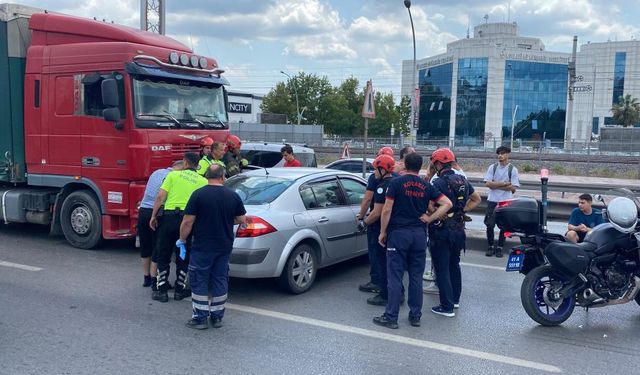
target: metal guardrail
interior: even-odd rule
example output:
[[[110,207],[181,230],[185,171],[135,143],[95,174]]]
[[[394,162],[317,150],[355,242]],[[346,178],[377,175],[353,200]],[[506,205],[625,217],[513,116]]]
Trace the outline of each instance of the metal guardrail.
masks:
[[[616,188],[628,188],[640,196],[640,183],[635,186],[629,186],[607,183],[593,183],[585,184],[561,182],[550,182],[548,184],[548,190],[554,192],[573,193],[584,194],[582,193],[595,194],[605,194],[609,191]],[[540,181],[524,181],[520,180],[520,190],[533,191],[540,191]],[[475,186],[483,186],[484,182],[482,178],[476,177],[469,177],[468,179],[471,184]]]

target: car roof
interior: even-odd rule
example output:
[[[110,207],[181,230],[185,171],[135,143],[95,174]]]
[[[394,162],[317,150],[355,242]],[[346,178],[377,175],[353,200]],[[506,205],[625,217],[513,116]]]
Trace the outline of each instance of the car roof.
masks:
[[[286,144],[282,143],[257,142],[243,142],[241,149],[244,150],[256,150],[271,151],[280,153],[281,148]],[[299,145],[293,144],[289,144],[293,149],[294,153],[314,153],[314,150],[311,148]]]
[[[334,176],[359,177],[351,173],[343,171],[323,168],[278,168],[261,168],[241,173],[247,176],[264,176],[266,171],[270,176],[291,179],[297,179],[305,177],[313,177]]]
[[[362,162],[362,158],[346,158],[344,159],[339,159],[328,164],[326,165],[328,166],[341,163],[352,161]],[[367,162],[372,164],[373,163],[375,159],[373,158],[366,158]]]

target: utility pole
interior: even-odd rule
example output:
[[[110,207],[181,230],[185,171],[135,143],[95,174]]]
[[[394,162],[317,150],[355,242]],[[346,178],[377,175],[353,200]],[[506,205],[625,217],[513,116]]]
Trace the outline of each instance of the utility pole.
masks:
[[[140,0],[140,29],[143,30],[165,35],[165,0]]]
[[[568,65],[569,76],[568,99],[567,111],[565,129],[566,129],[565,136],[565,149],[569,148],[571,144],[572,140],[572,131],[574,92],[574,86],[576,79],[576,62],[577,40],[577,36],[573,36],[573,45],[571,59]]]

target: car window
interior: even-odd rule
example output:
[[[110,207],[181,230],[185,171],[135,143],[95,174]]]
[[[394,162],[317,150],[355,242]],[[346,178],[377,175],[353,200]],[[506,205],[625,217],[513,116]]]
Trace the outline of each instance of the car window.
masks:
[[[335,207],[341,205],[341,202],[339,194],[339,186],[337,180],[333,180],[329,181],[323,181],[309,184],[306,187],[310,188],[315,199],[315,207],[309,198],[302,197],[303,201],[307,198],[309,203],[305,203],[305,206],[309,205],[308,208],[323,208]],[[309,197],[309,193],[301,189],[301,195],[304,194]]]
[[[365,193],[365,186],[361,183],[357,181],[347,178],[341,178],[340,181],[344,190],[347,200],[348,204],[353,205],[358,205],[361,203]]]
[[[296,153],[295,155],[296,159],[300,161],[302,165],[302,167],[317,167],[317,163],[316,158],[314,153]]]
[[[300,190],[300,195],[304,204],[306,209],[313,209],[318,207],[318,206],[316,202],[315,196],[310,186],[303,186]]]
[[[244,175],[239,175],[226,181],[224,185],[233,190],[238,194],[245,205],[258,205],[270,203],[283,193],[294,181],[292,180],[266,176],[253,176],[249,177]]]

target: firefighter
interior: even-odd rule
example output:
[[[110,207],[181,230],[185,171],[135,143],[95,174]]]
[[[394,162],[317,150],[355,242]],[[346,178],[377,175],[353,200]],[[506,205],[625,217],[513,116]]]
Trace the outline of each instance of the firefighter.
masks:
[[[169,266],[172,254],[176,253],[176,271],[177,277],[175,287],[174,300],[180,300],[189,296],[190,292],[186,288],[186,282],[188,259],[181,259],[177,254],[176,242],[179,238],[179,230],[186,205],[192,193],[197,189],[208,184],[207,180],[196,172],[199,160],[198,154],[189,152],[184,155],[184,169],[180,171],[173,171],[168,174],[161,186],[155,201],[149,225],[153,231],[157,230],[157,290],[152,294],[153,299],[162,302],[168,302],[168,286]],[[161,215],[160,208],[163,204],[164,208]],[[157,221],[160,215],[161,220]]]
[[[376,257],[379,254],[374,250],[378,249],[377,245],[372,245],[373,241],[377,244],[378,239],[367,232],[367,237],[369,245],[370,281],[359,285],[359,290],[364,292],[373,293],[380,293],[380,288],[379,284],[381,284],[378,268],[374,265],[378,264]],[[366,228],[363,221],[367,212],[373,210],[374,206],[373,199],[374,192],[376,191],[379,177],[376,170],[368,178],[365,193],[361,202],[360,211],[357,216],[358,222],[358,226],[362,231]],[[391,147],[386,146],[379,149],[377,156],[383,155],[387,155],[393,158],[394,152]]]
[[[387,154],[381,154],[373,162],[374,171],[379,177],[377,183],[376,189],[373,195],[373,208],[370,213],[363,221],[367,228],[367,232],[369,252],[375,252],[376,256],[372,259],[377,263],[370,265],[378,270],[374,273],[379,276],[376,284],[379,288],[379,293],[376,295],[367,299],[367,303],[373,305],[386,305],[387,301],[387,273],[386,268],[387,264],[386,259],[385,248],[378,243],[378,239],[380,232],[380,218],[382,210],[386,197],[387,188],[393,176],[392,174],[395,167],[395,161],[393,157]]]
[[[246,211],[241,199],[236,192],[224,186],[225,168],[214,164],[207,169],[205,176],[208,181],[208,185],[194,192],[188,202],[180,228],[180,238],[176,244],[185,244],[190,234],[195,234],[189,262],[189,278],[192,290],[192,317],[187,323],[188,327],[196,329],[208,329],[208,318],[215,329],[221,327],[227,298],[229,258],[232,251],[234,238],[233,228],[234,224],[244,224]]]
[[[430,233],[430,250],[435,271],[437,276],[436,280],[439,290],[440,304],[430,310],[435,314],[450,317],[455,317],[454,309],[459,307],[459,301],[461,293],[461,280],[460,257],[461,250],[465,248],[465,225],[464,216],[465,212],[473,209],[480,203],[481,198],[464,176],[456,173],[453,169],[455,158],[454,152],[447,148],[440,148],[432,153],[431,162],[435,167],[438,178],[433,181],[433,185],[454,204],[440,220],[432,222],[429,227]]]
[[[222,159],[225,165],[227,177],[231,177],[235,175],[240,173],[242,169],[248,165],[248,161],[241,156],[241,140],[237,136],[233,135],[229,135],[226,140],[227,151],[224,155]]]
[[[427,229],[425,225],[443,216],[451,208],[452,204],[450,200],[428,182],[424,180],[418,175],[424,161],[418,153],[410,153],[405,158],[406,175],[392,179],[387,189],[385,202],[382,209],[381,226],[379,241],[380,245],[386,247],[388,288],[388,298],[384,314],[373,319],[374,324],[393,329],[398,329],[397,319],[402,296],[402,280],[406,268],[409,275],[408,297],[409,315],[409,321],[412,326],[416,327],[420,326],[421,312],[423,300],[422,287],[422,277],[425,267],[425,262],[427,243]],[[441,204],[432,214],[427,213],[430,200]]]

